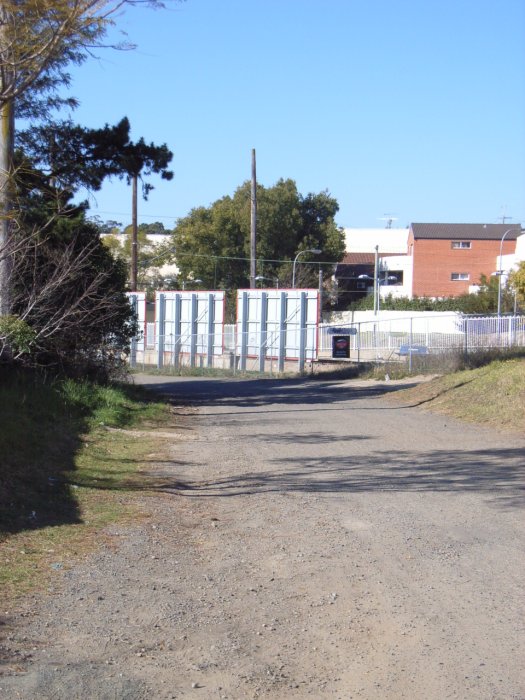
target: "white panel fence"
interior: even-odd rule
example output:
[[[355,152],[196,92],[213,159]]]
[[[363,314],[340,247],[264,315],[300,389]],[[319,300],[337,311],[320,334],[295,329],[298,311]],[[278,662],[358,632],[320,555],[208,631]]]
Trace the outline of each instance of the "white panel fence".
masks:
[[[135,342],[134,351],[130,360],[133,366],[153,366],[177,369],[183,367],[200,368],[219,368],[239,372],[261,372],[278,373],[295,370],[302,372],[306,364],[313,361],[342,361],[332,359],[333,334],[349,336],[350,351],[348,360],[352,362],[411,362],[413,355],[426,355],[443,356],[454,352],[465,354],[494,349],[525,348],[525,316],[509,316],[469,317],[453,314],[446,320],[422,316],[352,323],[318,324],[309,319],[304,305],[301,323],[293,322],[298,312],[294,309],[290,324],[279,325],[277,311],[271,315],[271,324],[261,318],[238,324],[224,324],[221,318],[214,321],[194,305],[193,314],[194,322],[177,326],[174,315],[166,314],[168,321],[145,324],[145,334]],[[165,331],[159,335],[161,327]]]
[[[131,366],[150,365],[178,368],[182,366],[232,369],[236,371],[282,372],[294,365],[300,373],[307,363],[317,359],[318,319],[318,290],[239,290],[237,309],[238,324],[224,325],[224,292],[159,292],[156,296],[155,309],[156,323],[145,323],[143,336],[135,341],[131,361]]]

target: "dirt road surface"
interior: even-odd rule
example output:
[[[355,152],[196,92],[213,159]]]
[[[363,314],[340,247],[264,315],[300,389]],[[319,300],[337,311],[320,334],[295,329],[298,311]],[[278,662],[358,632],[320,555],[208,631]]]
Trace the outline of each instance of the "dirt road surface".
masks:
[[[360,382],[138,378],[172,397],[177,419],[169,455],[151,454],[151,468],[159,477],[158,493],[141,497],[151,517],[138,524],[111,528],[109,541],[87,561],[57,576],[57,586],[44,598],[29,599],[7,619],[9,658],[0,677],[0,697],[48,700],[201,698],[207,700],[334,698],[437,700],[521,700],[525,697],[523,520],[522,499],[525,442],[385,400],[381,384]]]

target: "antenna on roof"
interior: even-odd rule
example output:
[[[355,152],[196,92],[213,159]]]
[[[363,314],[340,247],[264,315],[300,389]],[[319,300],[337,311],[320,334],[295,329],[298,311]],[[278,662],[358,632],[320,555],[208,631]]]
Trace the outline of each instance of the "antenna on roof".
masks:
[[[508,216],[505,214],[507,205],[503,205],[501,208],[502,214],[499,218],[499,219],[503,225],[504,224],[511,220],[514,217]]]
[[[383,214],[385,215],[378,220],[386,221],[387,222],[385,228],[390,229],[392,228],[392,223],[397,220],[397,217],[395,217],[389,214]]]

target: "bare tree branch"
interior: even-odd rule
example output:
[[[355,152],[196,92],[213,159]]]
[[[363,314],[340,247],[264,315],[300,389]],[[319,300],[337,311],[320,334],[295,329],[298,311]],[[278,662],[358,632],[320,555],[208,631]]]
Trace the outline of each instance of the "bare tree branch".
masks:
[[[97,46],[102,46],[102,40],[108,29],[114,24],[116,15],[127,6],[144,5],[155,8],[165,7],[163,3],[150,0],[24,0],[9,0],[0,3],[0,104],[13,99],[25,92],[50,68],[72,61],[80,62],[89,50]],[[112,48],[130,48],[129,46],[112,44]]]
[[[134,331],[131,309],[122,290],[125,273],[118,274],[120,262],[114,261],[97,236],[85,241],[76,235],[70,240],[57,243],[52,234],[45,234],[41,228],[24,234],[22,227],[18,226],[18,234],[12,238],[8,249],[0,250],[0,257],[9,256],[14,262],[11,284],[13,309],[16,315],[8,318],[26,324],[31,331],[31,352],[17,350],[9,332],[13,323],[0,324],[0,360],[4,359],[9,348],[9,359],[20,359],[24,354],[31,363],[51,362],[63,366],[93,367],[97,365],[109,370],[108,364],[118,365],[129,346],[129,340]]]

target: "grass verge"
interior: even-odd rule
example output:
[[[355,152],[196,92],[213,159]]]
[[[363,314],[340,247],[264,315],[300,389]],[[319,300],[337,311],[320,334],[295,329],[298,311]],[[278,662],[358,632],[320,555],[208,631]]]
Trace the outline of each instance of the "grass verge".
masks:
[[[467,421],[510,432],[521,433],[525,432],[525,358],[495,361],[483,366],[442,376],[409,389],[401,390],[390,395],[393,400],[414,405],[419,405]]]
[[[5,601],[47,584],[73,561],[93,549],[103,536],[103,528],[110,523],[142,517],[132,493],[143,484],[139,473],[147,454],[153,451],[154,429],[167,424],[170,410],[163,404],[151,401],[143,390],[132,386],[101,386],[85,382],[63,381],[47,381],[34,374],[16,373],[8,377],[0,375],[0,523],[0,597]],[[131,429],[139,427],[152,428],[151,438],[137,437]]]

